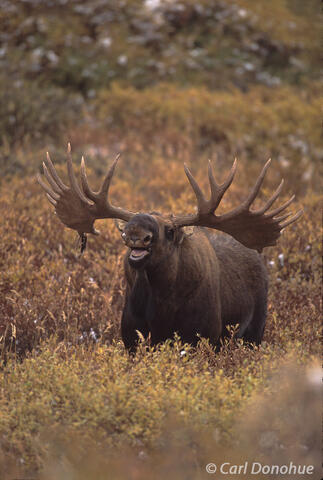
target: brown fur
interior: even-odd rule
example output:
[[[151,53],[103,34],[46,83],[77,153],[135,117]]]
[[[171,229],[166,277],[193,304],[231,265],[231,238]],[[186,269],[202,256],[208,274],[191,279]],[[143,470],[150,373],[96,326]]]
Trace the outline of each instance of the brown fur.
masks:
[[[173,239],[167,238],[166,231],[170,226],[169,220],[157,215],[138,214],[124,227],[125,243],[129,242],[130,238],[137,238],[138,247],[148,230],[154,233],[150,256],[138,267],[129,261],[131,249],[125,256],[125,272],[127,283],[126,299],[122,319],[122,337],[126,347],[131,350],[135,350],[138,339],[137,329],[146,337],[150,333],[152,346],[174,336],[175,332],[179,334],[183,341],[196,344],[200,336],[207,337],[214,346],[225,332],[225,326],[229,324],[240,324],[238,336],[255,343],[261,342],[266,316],[267,277],[261,256],[256,252],[246,248],[229,236],[210,234],[205,228],[196,228],[191,236],[187,236],[182,229],[174,229]]]

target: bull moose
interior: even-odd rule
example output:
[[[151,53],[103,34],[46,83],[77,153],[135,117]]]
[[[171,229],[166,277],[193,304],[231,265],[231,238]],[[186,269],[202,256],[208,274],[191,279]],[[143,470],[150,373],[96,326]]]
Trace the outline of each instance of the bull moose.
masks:
[[[111,204],[108,197],[111,180],[119,157],[112,163],[99,191],[95,192],[89,187],[83,156],[81,163],[81,186],[77,183],[72,164],[70,143],[67,153],[67,167],[70,186],[65,185],[57,173],[48,154],[42,166],[48,185],[38,173],[37,179],[47,194],[48,200],[54,205],[58,218],[68,227],[77,231],[84,242],[87,233],[100,234],[93,226],[96,219],[110,218],[115,219],[123,240],[128,248],[124,261],[126,284],[126,294],[121,323],[122,338],[126,348],[134,353],[138,340],[138,330],[145,338],[150,334],[151,344],[155,345],[178,334],[183,341],[195,345],[200,336],[207,338],[213,345],[217,345],[225,333],[227,325],[238,324],[237,338],[241,338],[250,343],[259,344],[262,340],[266,318],[268,282],[265,265],[260,254],[265,246],[275,245],[283,229],[303,215],[301,210],[292,216],[288,213],[280,214],[294,201],[294,196],[277,208],[269,210],[280,194],[283,186],[283,179],[275,192],[262,208],[255,210],[250,209],[258,193],[270,163],[268,159],[248,197],[239,206],[222,215],[214,214],[234,178],[237,164],[235,160],[228,176],[222,184],[216,184],[212,166],[209,161],[208,174],[211,196],[207,200],[188,167],[184,165],[185,172],[196,197],[197,213],[181,215],[162,215],[158,213],[134,213]],[[227,234],[216,235],[208,229],[215,229]]]

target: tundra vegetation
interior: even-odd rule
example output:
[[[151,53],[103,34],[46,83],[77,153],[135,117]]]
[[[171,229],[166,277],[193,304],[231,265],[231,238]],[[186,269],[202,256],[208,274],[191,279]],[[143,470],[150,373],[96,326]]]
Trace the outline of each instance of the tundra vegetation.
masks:
[[[317,474],[320,462],[320,406],[321,199],[320,193],[322,148],[320,142],[319,10],[316,1],[270,1],[237,0],[163,1],[152,10],[154,2],[132,1],[5,1],[0,14],[0,126],[1,130],[0,229],[0,478],[81,479],[210,478],[204,469],[207,463],[258,461],[265,465],[314,464]],[[122,260],[125,250],[112,220],[97,221],[101,236],[89,238],[87,252],[80,258],[76,235],[63,227],[46,203],[34,176],[49,149],[64,180],[65,146],[70,139],[75,160],[85,154],[90,185],[96,186],[117,152],[123,153],[110,192],[113,203],[137,211],[192,212],[196,202],[183,171],[183,162],[188,162],[204,192],[209,188],[204,165],[212,158],[216,176],[221,182],[237,156],[240,170],[221,204],[220,213],[236,207],[246,196],[265,161],[272,156],[272,164],[255,206],[264,204],[283,176],[286,180],[281,202],[288,199],[287,192],[297,193],[296,208],[304,208],[303,219],[287,228],[276,247],[265,248],[263,253],[269,276],[268,318],[262,344],[251,351],[243,342],[234,342],[235,325],[217,355],[204,339],[195,349],[176,340],[172,346],[168,341],[152,351],[142,338],[136,357],[130,359],[120,339],[120,321],[125,293]]]

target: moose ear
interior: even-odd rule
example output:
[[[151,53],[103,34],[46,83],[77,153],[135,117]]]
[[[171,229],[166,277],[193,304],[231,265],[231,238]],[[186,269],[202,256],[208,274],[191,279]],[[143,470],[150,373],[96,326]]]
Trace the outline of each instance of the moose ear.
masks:
[[[194,226],[184,226],[183,228],[182,226],[182,231],[184,232],[186,236],[191,236],[194,232]]]
[[[115,219],[114,222],[116,226],[120,232],[123,232],[125,227],[127,223],[126,221],[119,219]]]
[[[191,236],[194,232],[194,227],[192,226],[184,226],[179,229],[179,238],[178,243],[181,244],[185,237]]]

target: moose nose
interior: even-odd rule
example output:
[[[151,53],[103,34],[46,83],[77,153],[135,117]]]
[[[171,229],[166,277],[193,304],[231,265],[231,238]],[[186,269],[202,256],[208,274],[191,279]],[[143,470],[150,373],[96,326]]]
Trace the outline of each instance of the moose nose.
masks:
[[[152,239],[152,236],[154,236],[150,233],[146,235],[143,240],[144,245],[147,246],[151,243]]]
[[[131,248],[139,247],[138,248],[148,247],[151,243],[153,235],[149,233],[144,236],[145,237],[134,235],[122,235],[123,238],[126,244]]]
[[[133,248],[133,247],[140,246],[138,245],[142,242],[140,242],[140,238],[139,237],[131,236],[128,240],[128,242],[127,242],[129,246]]]

